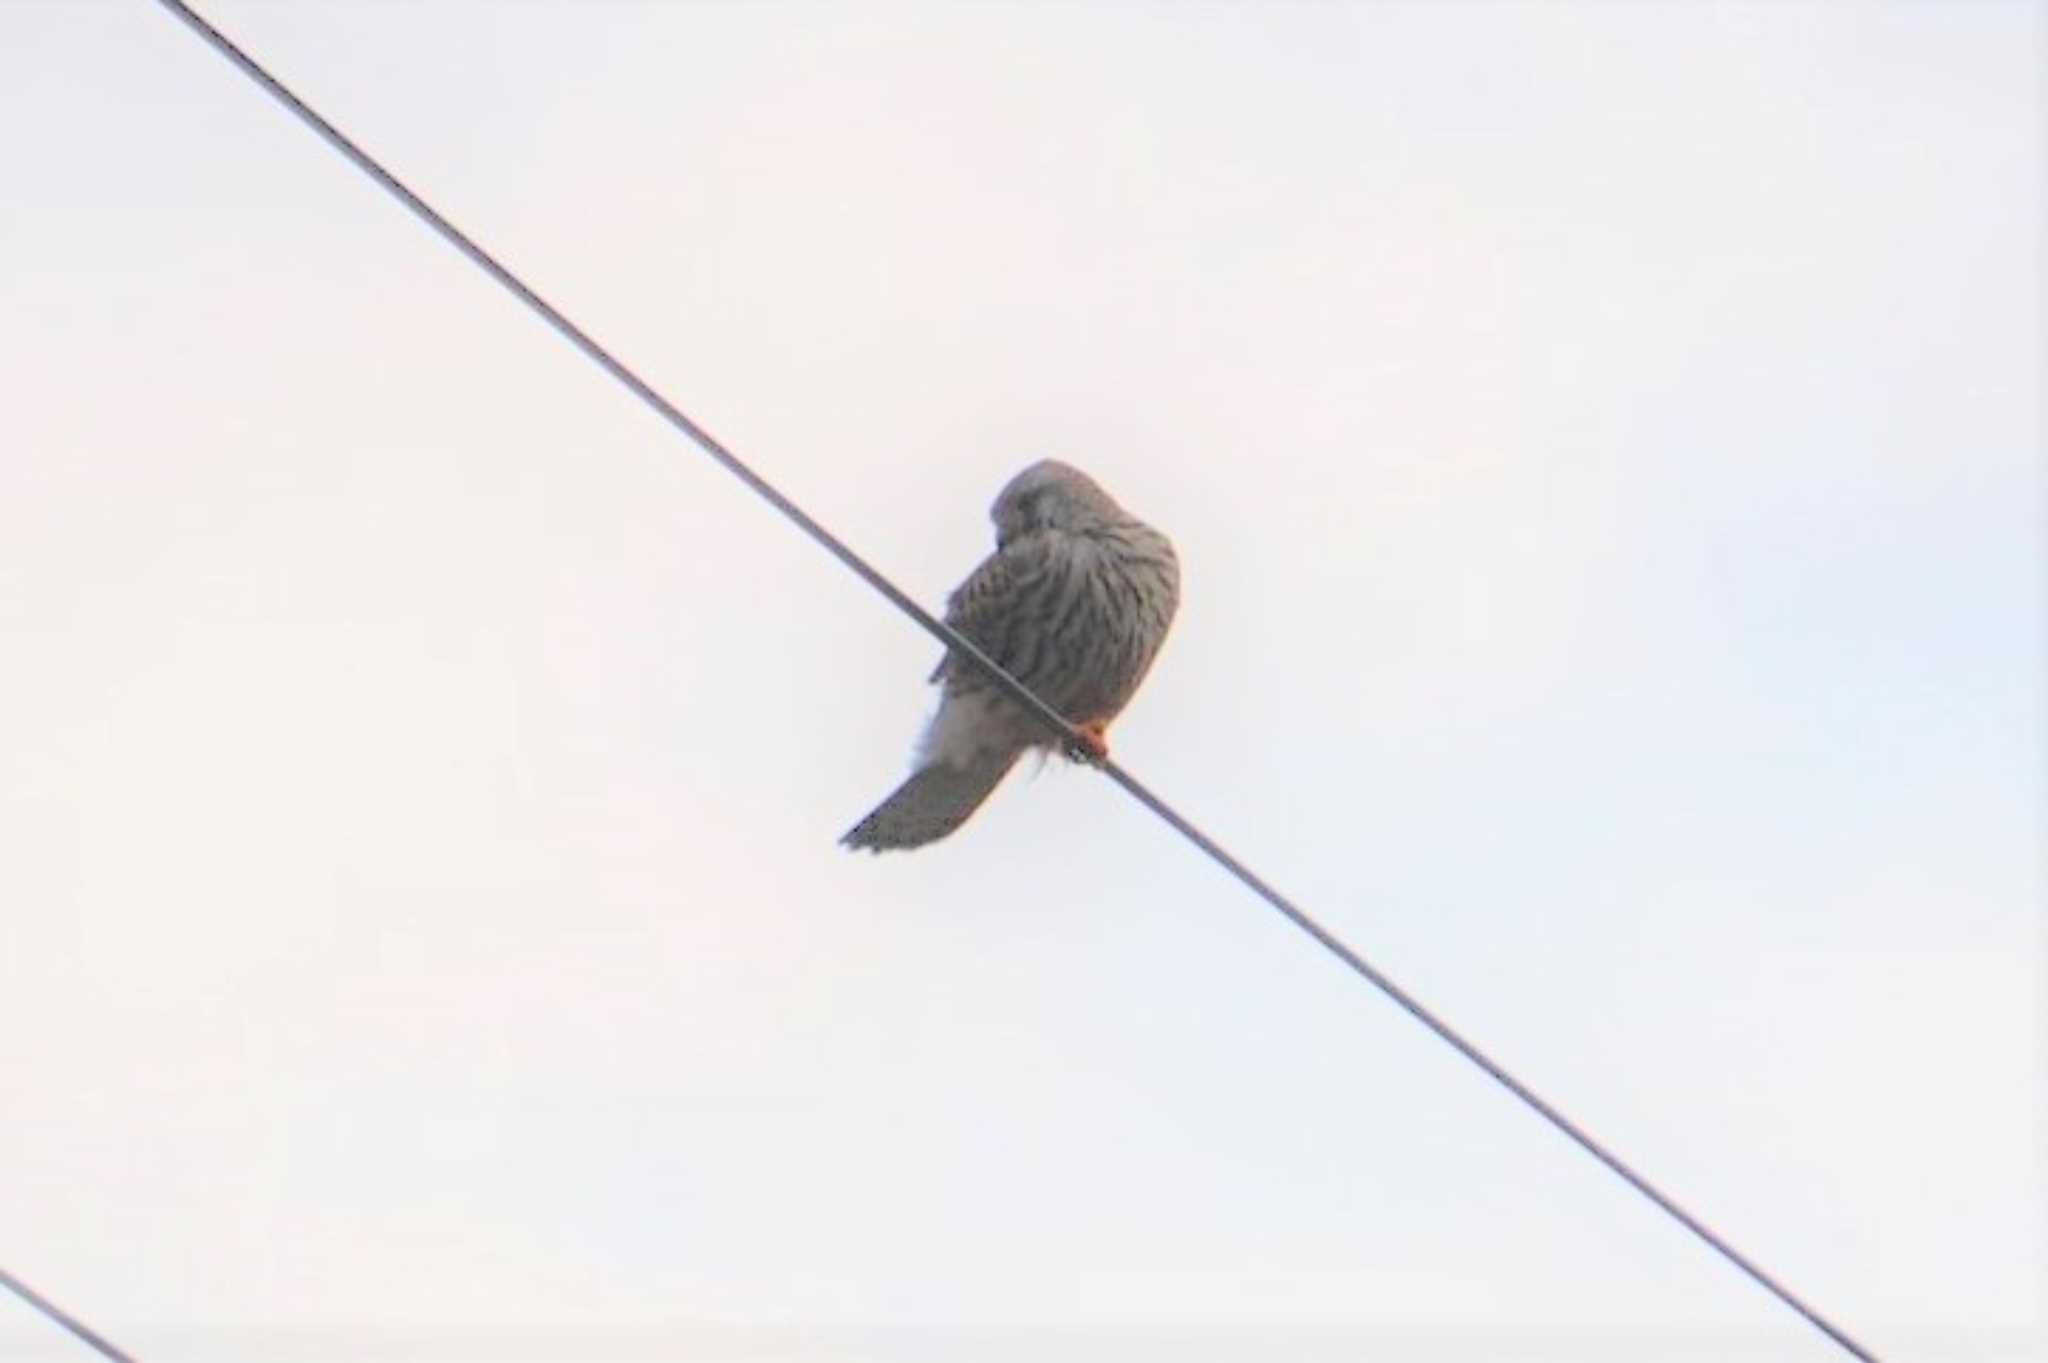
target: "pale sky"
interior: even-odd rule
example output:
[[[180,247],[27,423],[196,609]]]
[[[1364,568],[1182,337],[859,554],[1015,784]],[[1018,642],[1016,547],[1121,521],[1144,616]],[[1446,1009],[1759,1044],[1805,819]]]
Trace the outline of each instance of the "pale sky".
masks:
[[[1112,741],[1130,769],[1887,1359],[2001,1363],[2048,1356],[2042,797],[2042,5],[2014,3],[1092,5],[214,4],[205,13],[920,600],[935,606],[989,547],[988,501],[1033,458],[1074,461],[1177,542],[1185,593],[1174,635]],[[933,642],[630,398],[154,5],[12,2],[0,8],[0,371],[0,1260],[151,1363],[1360,1359],[1790,1363],[1843,1356],[1091,772],[1026,764],[953,839],[908,856],[852,857],[834,839],[899,779],[928,706]],[[90,1358],[27,1308],[0,1298],[0,1359]]]

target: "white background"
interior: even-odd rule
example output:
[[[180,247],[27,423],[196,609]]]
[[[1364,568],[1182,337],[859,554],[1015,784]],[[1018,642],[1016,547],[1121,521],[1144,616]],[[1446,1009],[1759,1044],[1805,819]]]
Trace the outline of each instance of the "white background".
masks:
[[[1030,459],[1071,459],[1178,542],[1186,595],[1174,637],[1113,741],[1130,768],[1887,1358],[1989,1361],[2043,1356],[2040,493],[2042,8],[2024,3],[957,7],[220,3],[207,11],[311,100],[920,599],[935,605],[988,548],[987,502]],[[911,856],[852,857],[833,840],[903,774],[935,645],[646,412],[156,7],[11,2],[0,18],[0,1085],[0,1259],[146,1359],[1831,1359],[1836,1351],[1091,773],[1025,767],[956,838]],[[0,1300],[0,1358],[86,1357],[28,1309]]]

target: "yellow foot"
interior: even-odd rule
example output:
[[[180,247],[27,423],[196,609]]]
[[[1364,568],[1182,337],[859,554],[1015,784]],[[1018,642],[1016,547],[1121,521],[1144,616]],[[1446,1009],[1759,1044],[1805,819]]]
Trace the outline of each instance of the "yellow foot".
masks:
[[[1079,735],[1067,743],[1067,755],[1073,760],[1100,763],[1108,759],[1109,751],[1106,739],[1106,721],[1096,720],[1078,724]]]

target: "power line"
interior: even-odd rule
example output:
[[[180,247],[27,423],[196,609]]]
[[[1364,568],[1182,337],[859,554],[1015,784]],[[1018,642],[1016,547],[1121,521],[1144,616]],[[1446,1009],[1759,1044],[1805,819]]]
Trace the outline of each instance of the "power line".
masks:
[[[113,1363],[135,1363],[134,1359],[84,1323],[61,1308],[4,1268],[0,1266],[0,1283],[47,1317],[73,1334]]]
[[[181,0],[159,0],[210,45],[597,364],[954,653],[970,659],[1008,695],[1052,731],[1079,745],[1080,732],[964,637],[931,614],[762,477],[440,213]],[[1502,1066],[1316,920],[1237,859],[1114,761],[1106,759],[1097,764],[1133,797],[1382,993],[1705,1243],[1856,1358],[1877,1363],[1875,1355]]]

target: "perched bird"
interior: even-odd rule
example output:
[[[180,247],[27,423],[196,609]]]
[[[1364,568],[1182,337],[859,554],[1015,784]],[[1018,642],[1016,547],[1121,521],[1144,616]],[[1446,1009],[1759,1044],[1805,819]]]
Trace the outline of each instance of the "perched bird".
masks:
[[[1106,758],[1105,727],[1127,704],[1152,663],[1175,613],[1179,589],[1178,562],[1168,538],[1127,513],[1089,477],[1065,463],[1046,459],[1023,470],[1001,491],[991,510],[997,548],[950,597],[944,619],[1032,692],[1086,732],[1088,753]],[[1060,746],[1062,741],[1008,697],[972,662],[949,651],[931,677],[944,685],[939,707],[919,744],[910,778],[840,840],[847,846],[877,851],[921,846],[952,833],[979,807],[1025,750]]]

